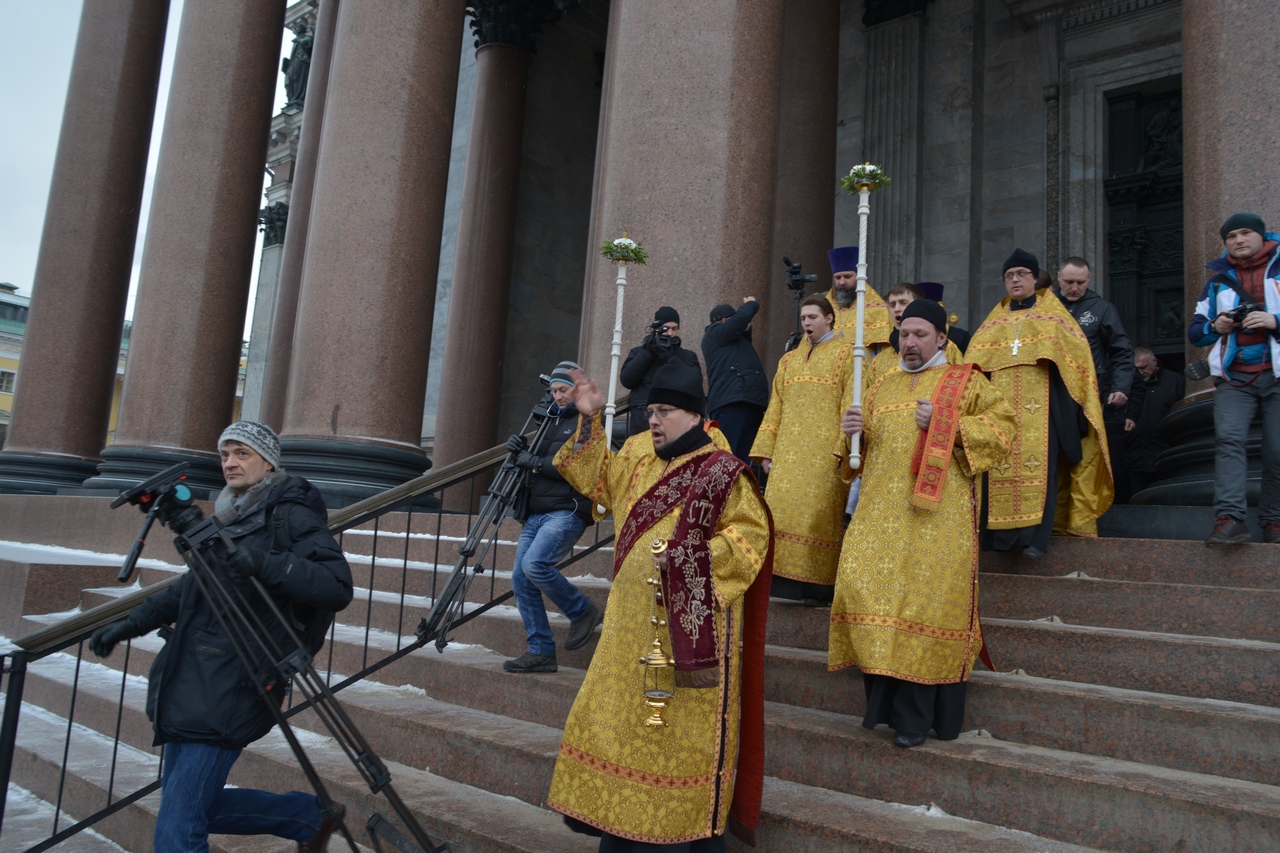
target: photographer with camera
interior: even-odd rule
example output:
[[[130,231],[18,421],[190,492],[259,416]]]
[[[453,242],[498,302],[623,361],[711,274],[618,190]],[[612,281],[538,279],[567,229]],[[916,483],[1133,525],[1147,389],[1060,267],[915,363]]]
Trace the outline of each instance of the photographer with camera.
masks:
[[[571,620],[565,647],[572,651],[586,644],[603,618],[601,611],[557,569],[557,564],[566,557],[592,518],[592,503],[568,483],[551,461],[577,427],[578,412],[573,401],[574,381],[569,372],[582,370],[577,363],[562,360],[550,375],[550,388],[554,401],[547,411],[552,422],[537,445],[531,448],[524,435],[512,435],[507,442],[508,453],[517,454],[515,465],[530,472],[516,517],[524,517],[514,562],[512,584],[516,605],[526,630],[528,650],[516,659],[504,661],[504,671],[516,673],[557,672],[556,643],[545,612],[544,594]]]
[[[769,387],[760,358],[752,344],[750,325],[760,307],[754,296],[747,296],[738,310],[727,304],[718,305],[710,311],[710,323],[705,329],[701,347],[706,362],[709,390],[707,401],[710,418],[716,422],[728,441],[732,452],[745,463],[750,464],[749,452],[769,401]]]
[[[629,352],[619,372],[619,379],[622,385],[630,390],[630,408],[628,420],[628,437],[648,430],[648,420],[645,412],[654,375],[658,369],[669,362],[685,364],[696,369],[701,380],[701,366],[695,353],[682,348],[678,333],[680,325],[679,313],[672,307],[664,306],[657,310],[643,342]]]
[[[1262,477],[1259,516],[1267,543],[1280,543],[1280,380],[1280,308],[1278,234],[1267,232],[1259,215],[1242,211],[1227,218],[1219,229],[1226,251],[1206,265],[1215,275],[1207,282],[1196,305],[1187,336],[1194,346],[1209,347],[1208,366],[1216,387],[1214,402],[1215,440],[1215,527],[1205,544],[1231,544],[1251,541],[1251,535],[1245,523],[1248,431],[1255,414],[1262,415]]]
[[[244,747],[266,734],[275,722],[208,601],[190,573],[139,605],[125,618],[97,629],[89,642],[93,653],[106,658],[118,643],[159,629],[166,644],[150,667],[146,708],[155,730],[155,745],[165,744],[161,802],[153,839],[157,853],[208,851],[208,834],[273,835],[297,841],[299,851],[322,851],[345,811],[338,804],[326,814],[315,794],[300,792],[282,794],[225,786],[228,773]],[[213,545],[214,569],[237,590],[281,648],[294,647],[289,630],[273,617],[269,605],[256,594],[250,579],[258,578],[281,612],[293,615],[295,632],[316,652],[335,613],[347,607],[354,591],[349,566],[326,524],[327,511],[320,493],[307,480],[287,474],[281,465],[277,434],[261,423],[242,421],[228,426],[217,442],[226,485],[215,501],[215,513],[234,548]],[[276,677],[264,686],[270,698],[281,704],[288,683]]]

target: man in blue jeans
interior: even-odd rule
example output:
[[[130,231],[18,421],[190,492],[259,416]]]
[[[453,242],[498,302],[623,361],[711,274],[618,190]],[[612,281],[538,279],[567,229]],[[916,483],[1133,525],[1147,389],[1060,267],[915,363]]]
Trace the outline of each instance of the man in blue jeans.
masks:
[[[108,656],[119,642],[159,630],[167,642],[152,664],[148,681],[147,712],[154,725],[155,745],[164,744],[162,794],[154,835],[155,853],[209,853],[208,834],[272,835],[297,841],[300,853],[322,852],[345,809],[335,802],[326,812],[316,794],[296,791],[282,794],[225,785],[229,771],[244,747],[266,734],[276,721],[236,654],[211,605],[189,574],[133,609],[127,617],[96,629],[89,648],[100,657]],[[324,624],[351,602],[353,590],[349,565],[326,525],[327,512],[321,494],[308,482],[283,470],[278,436],[265,424],[243,421],[228,426],[217,442],[226,486],[215,501],[215,511],[235,549],[213,548],[212,570],[239,593],[277,645],[286,649],[293,641],[252,586],[251,577],[261,582],[277,607],[307,625]],[[266,695],[278,705],[285,690],[277,678],[266,676]]]
[[[590,501],[570,486],[551,462],[557,452],[576,430],[578,413],[572,401],[573,383],[569,370],[581,370],[577,364],[567,361],[559,363],[551,375],[550,386],[554,401],[547,415],[553,420],[539,445],[531,448],[523,435],[512,435],[507,444],[509,452],[517,454],[516,465],[532,472],[528,485],[528,515],[519,538],[511,580],[516,604],[526,630],[528,650],[518,658],[504,662],[504,670],[515,673],[556,672],[557,664],[555,641],[547,618],[543,596],[551,600],[571,621],[565,647],[571,651],[586,644],[603,617],[599,609],[556,569],[593,518]]]

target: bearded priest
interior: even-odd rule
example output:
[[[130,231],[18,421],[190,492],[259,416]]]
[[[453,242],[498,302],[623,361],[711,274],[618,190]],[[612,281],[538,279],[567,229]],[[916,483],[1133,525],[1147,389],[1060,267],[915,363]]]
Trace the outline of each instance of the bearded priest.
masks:
[[[859,248],[854,246],[832,248],[828,253],[833,285],[826,295],[835,312],[833,330],[836,336],[845,339],[851,344],[856,341],[856,285]],[[868,355],[872,356],[889,343],[890,335],[894,327],[888,308],[878,292],[867,284],[864,300],[864,344],[868,349]]]
[[[1008,460],[989,473],[985,546],[997,551],[1019,550],[1028,559],[1044,559],[1052,535],[1097,536],[1097,519],[1113,504],[1114,488],[1095,368],[1089,344],[1078,323],[1049,289],[1035,289],[1040,270],[1037,257],[1019,248],[1003,264],[1003,279],[1008,296],[995,307],[972,337],[965,356],[989,376],[1007,397],[1019,422],[1015,442]]]
[[[868,700],[862,725],[870,730],[882,722],[895,729],[895,744],[908,748],[922,743],[931,727],[942,741],[956,738],[961,730],[967,681],[984,643],[978,619],[978,499],[981,473],[1003,463],[1014,439],[1015,419],[1006,398],[971,364],[951,365],[946,361],[946,314],[938,302],[918,298],[903,310],[899,331],[900,360],[869,386],[860,407],[849,407],[841,424],[846,435],[861,433],[862,487],[858,507],[844,538],[829,629],[829,669],[860,668]]]
[[[602,837],[600,851],[676,850],[703,853],[723,852],[725,829],[752,843],[759,818],[763,776],[763,661],[772,546],[771,520],[752,476],[737,456],[715,447],[705,425],[701,374],[674,361],[656,371],[647,404],[649,432],[631,437],[616,455],[610,452],[599,413],[604,400],[596,384],[579,371],[573,372],[580,431],[560,449],[553,463],[572,486],[613,513],[616,532],[614,576],[598,646],[567,721],[547,803],[575,830]],[[647,669],[641,664],[657,639],[674,663],[664,726],[646,703]],[[656,555],[650,545],[665,539],[666,551]]]

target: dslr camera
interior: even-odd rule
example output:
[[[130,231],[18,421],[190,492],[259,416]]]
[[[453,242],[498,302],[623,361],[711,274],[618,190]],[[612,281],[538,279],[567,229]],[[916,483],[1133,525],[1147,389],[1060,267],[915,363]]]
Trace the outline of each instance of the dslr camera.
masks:
[[[1266,306],[1255,303],[1242,303],[1234,309],[1225,313],[1227,317],[1237,324],[1241,324],[1248,315],[1256,311],[1267,312]]]

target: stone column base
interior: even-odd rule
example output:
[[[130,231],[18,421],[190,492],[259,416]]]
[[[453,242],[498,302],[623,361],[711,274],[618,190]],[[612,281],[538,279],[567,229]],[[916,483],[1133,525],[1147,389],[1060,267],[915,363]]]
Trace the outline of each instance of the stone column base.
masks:
[[[1143,505],[1187,506],[1214,506],[1214,453],[1215,447],[1214,404],[1211,398],[1173,410],[1162,422],[1160,429],[1166,440],[1172,439],[1172,445],[1160,457],[1157,470],[1159,480],[1131,497],[1131,503]],[[1261,425],[1256,420],[1250,427],[1246,448],[1249,465],[1246,487],[1247,506],[1256,507],[1260,498],[1261,478]]]
[[[83,489],[123,491],[180,462],[188,462],[190,466],[186,473],[188,483],[198,500],[205,498],[204,491],[215,497],[225,485],[218,458],[211,456],[141,447],[112,447],[102,450],[103,463],[97,468],[97,474],[84,481]]]
[[[86,479],[95,475],[98,466],[96,461],[75,457],[12,453],[0,453],[0,493],[56,495],[60,489],[79,489]]]
[[[285,470],[291,474],[304,477],[319,489],[330,509],[345,506],[367,498],[419,476],[431,466],[431,460],[421,453],[402,448],[333,439],[283,438],[281,442],[282,460]]]

